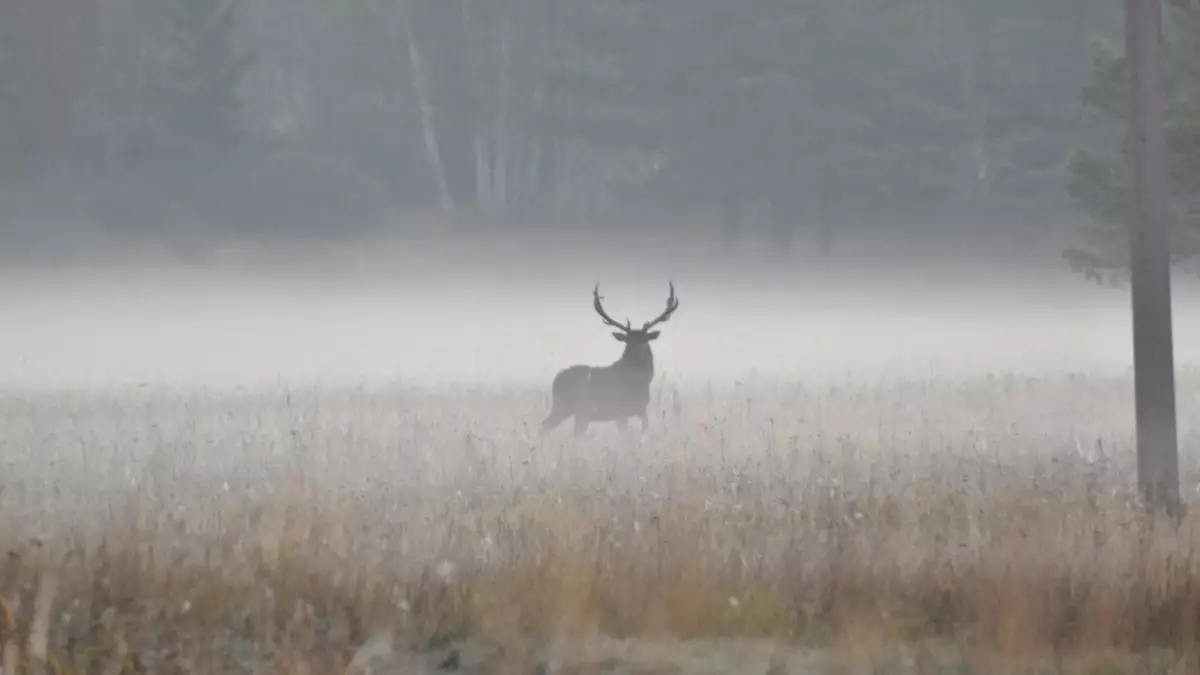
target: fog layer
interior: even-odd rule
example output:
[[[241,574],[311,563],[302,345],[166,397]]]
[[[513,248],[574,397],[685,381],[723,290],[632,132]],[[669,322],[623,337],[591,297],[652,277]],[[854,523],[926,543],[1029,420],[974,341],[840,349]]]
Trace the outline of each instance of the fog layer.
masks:
[[[573,363],[609,364],[621,350],[591,308],[591,286],[602,273],[588,271],[535,284],[525,279],[451,277],[426,279],[419,285],[389,281],[321,282],[280,277],[158,272],[121,278],[55,273],[52,280],[9,278],[0,292],[0,382],[5,388],[140,385],[235,387],[329,385],[547,385],[557,369]],[[1131,363],[1128,291],[1100,288],[1063,271],[1034,274],[885,277],[848,273],[766,284],[674,274],[681,306],[655,345],[661,377],[670,382],[729,384],[755,376],[811,382],[833,378],[952,377],[992,373],[1125,372]],[[666,274],[646,273],[632,279],[615,273],[600,286],[608,311],[616,317],[641,322],[660,312],[667,293]],[[1200,362],[1200,325],[1195,290],[1184,282],[1176,291],[1176,358],[1180,367]]]

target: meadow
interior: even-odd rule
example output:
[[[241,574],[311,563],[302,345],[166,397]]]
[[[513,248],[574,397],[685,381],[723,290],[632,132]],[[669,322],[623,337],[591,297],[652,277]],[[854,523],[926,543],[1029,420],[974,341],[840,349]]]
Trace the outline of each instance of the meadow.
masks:
[[[98,391],[7,391],[0,399],[2,490],[4,672],[122,672],[399,673],[458,669],[471,672],[1150,673],[1196,672],[1200,613],[1199,517],[1176,523],[1148,519],[1136,504],[1130,380],[1121,376],[1028,376],[1009,374],[962,380],[918,379],[811,386],[765,378],[739,385],[657,385],[649,432],[624,435],[602,424],[578,441],[564,428],[544,439],[535,430],[546,409],[544,388],[518,386],[175,389],[148,386]],[[1180,418],[1194,419],[1200,407],[1200,373],[1185,370],[1180,381]],[[1195,457],[1182,453],[1184,496],[1200,484]],[[1195,432],[1185,423],[1181,447],[1195,447]]]
[[[611,425],[594,425],[585,439],[572,438],[568,424],[540,438],[550,378],[564,364],[611,362],[619,348],[590,309],[591,275],[499,283],[427,276],[402,284],[293,278],[267,283],[227,273],[189,276],[122,270],[109,276],[14,275],[0,285],[0,567],[0,654],[4,673],[666,673],[1175,675],[1200,671],[1200,566],[1194,513],[1178,523],[1152,519],[1137,505],[1127,302],[1117,292],[1025,274],[959,275],[957,284],[924,272],[749,282],[688,270],[608,270],[602,287],[609,310],[638,319],[660,311],[670,271],[683,305],[659,339],[650,430],[622,435]],[[1200,401],[1200,324],[1187,288],[1177,295],[1178,400],[1183,494],[1190,502],[1200,485],[1195,421]]]

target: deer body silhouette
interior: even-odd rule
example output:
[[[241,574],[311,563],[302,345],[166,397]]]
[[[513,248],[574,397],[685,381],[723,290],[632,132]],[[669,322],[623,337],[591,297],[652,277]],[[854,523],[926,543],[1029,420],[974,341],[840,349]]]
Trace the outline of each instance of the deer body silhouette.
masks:
[[[659,331],[651,330],[656,325],[669,319],[679,305],[672,282],[665,312],[637,329],[627,319],[624,325],[612,319],[603,309],[597,283],[593,293],[593,308],[605,324],[618,329],[612,336],[625,345],[619,360],[607,366],[572,365],[558,372],[552,383],[552,409],[541,425],[543,433],[553,430],[569,417],[574,417],[575,436],[583,435],[591,422],[614,422],[623,433],[631,417],[639,418],[643,432],[648,426],[647,407],[650,400],[650,385],[654,377],[654,359],[650,343],[659,337]]]

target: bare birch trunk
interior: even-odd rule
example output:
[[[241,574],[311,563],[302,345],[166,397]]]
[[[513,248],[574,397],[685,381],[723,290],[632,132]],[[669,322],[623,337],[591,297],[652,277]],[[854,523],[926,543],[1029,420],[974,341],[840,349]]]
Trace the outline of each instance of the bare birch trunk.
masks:
[[[542,198],[540,175],[544,140],[539,134],[533,133],[523,135],[520,162],[520,199],[532,206],[536,206],[536,202]],[[534,114],[540,113],[544,108],[545,97],[541,87],[535,87],[531,97],[530,111]]]
[[[449,190],[444,167],[439,150],[439,145],[433,119],[434,108],[429,94],[423,59],[415,37],[412,21],[410,0],[397,0],[399,4],[401,22],[412,71],[412,82],[421,110],[421,123],[426,151],[431,172],[439,198],[440,209],[443,220],[448,221],[453,218],[455,206]]]
[[[490,152],[490,145],[484,130],[477,130],[474,140],[476,179],[477,205],[480,216],[484,219],[491,218],[493,211],[492,176],[493,167]]]
[[[532,193],[532,173],[531,151],[533,147],[533,139],[527,133],[519,133],[514,136],[515,143],[512,153],[512,170],[510,174],[510,196],[509,203],[510,213],[514,208],[522,215],[526,214],[530,205]]]
[[[961,101],[968,118],[968,136],[965,153],[972,168],[973,181],[966,183],[960,195],[962,204],[970,204],[986,193],[989,185],[987,112],[984,107],[980,91],[980,65],[988,62],[984,50],[985,41],[976,41],[967,45],[968,54],[964,60],[960,74]],[[977,35],[979,27],[973,16],[980,5],[976,2],[967,2],[963,8],[959,35]]]
[[[493,217],[499,219],[506,218],[508,207],[508,172],[511,148],[511,131],[510,127],[512,78],[511,46],[513,18],[510,11],[503,11],[498,22],[498,59],[496,114],[493,129],[494,154],[492,194],[493,198]]]
[[[725,253],[732,255],[738,252],[742,233],[743,219],[743,205],[737,197],[727,195],[720,201],[720,215]]]
[[[275,123],[281,115],[289,126],[284,132],[293,133],[295,126],[303,127],[312,121],[310,62],[303,13],[304,9],[294,0],[270,0],[263,3],[254,17],[257,21],[256,31],[261,38],[271,43],[262,52],[262,67],[253,70],[263,82],[262,87],[270,104]]]
[[[486,42],[486,34],[476,28],[476,21],[469,2],[462,2],[463,34],[467,40],[464,49],[467,66],[467,75],[474,105],[473,124],[473,145],[475,165],[476,195],[476,215],[482,220],[491,219],[493,211],[493,183],[494,161],[491,144],[491,121],[490,98],[486,80],[486,68],[478,45]]]

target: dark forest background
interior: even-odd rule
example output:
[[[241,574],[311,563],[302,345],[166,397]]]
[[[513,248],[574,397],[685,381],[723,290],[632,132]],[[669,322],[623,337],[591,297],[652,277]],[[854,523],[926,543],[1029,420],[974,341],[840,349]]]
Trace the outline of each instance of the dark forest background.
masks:
[[[836,258],[841,242],[875,236],[1005,241],[1043,246],[1049,231],[1066,223],[1072,237],[1066,260],[1085,272],[1125,267],[1128,181],[1120,158],[1125,114],[1121,2],[1092,0],[341,0],[7,0],[0,8],[0,245],[7,257],[50,256],[98,247],[153,242],[178,256],[199,259],[218,246],[385,237],[402,240],[409,232],[490,233],[518,239],[574,227],[596,236],[638,236],[650,231],[704,241],[725,255],[756,245],[784,257],[798,249]],[[1174,0],[1167,18],[1176,255],[1188,259],[1200,198],[1200,0]]]

